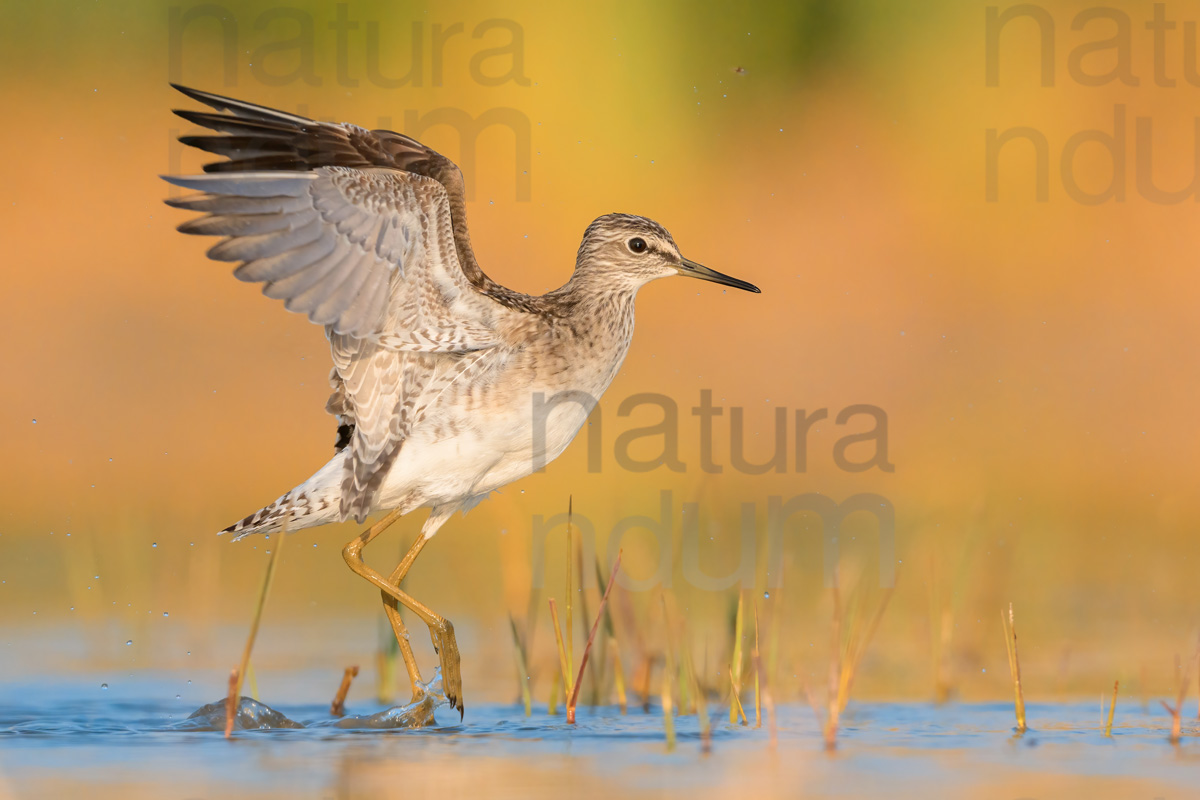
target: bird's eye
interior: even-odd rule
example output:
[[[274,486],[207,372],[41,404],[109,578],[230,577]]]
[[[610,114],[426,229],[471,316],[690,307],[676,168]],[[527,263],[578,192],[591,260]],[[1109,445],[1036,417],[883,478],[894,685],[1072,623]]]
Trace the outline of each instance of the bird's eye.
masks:
[[[644,239],[636,237],[628,241],[628,246],[631,251],[635,253],[642,253],[647,249],[647,245]]]

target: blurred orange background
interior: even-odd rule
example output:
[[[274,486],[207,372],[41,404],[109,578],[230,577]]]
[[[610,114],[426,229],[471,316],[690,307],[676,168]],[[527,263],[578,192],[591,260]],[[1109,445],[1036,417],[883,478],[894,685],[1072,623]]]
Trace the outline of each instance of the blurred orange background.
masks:
[[[568,496],[604,539],[622,517],[657,514],[662,489],[678,504],[698,498],[714,539],[702,543],[706,569],[721,575],[736,564],[739,505],[816,491],[840,501],[858,492],[880,493],[896,507],[898,591],[861,680],[863,691],[917,697],[931,693],[930,651],[947,608],[956,632],[949,643],[963,693],[980,696],[1009,692],[997,608],[1015,600],[1031,689],[1095,693],[1119,674],[1165,692],[1174,652],[1191,652],[1200,597],[1196,461],[1198,449],[1197,194],[1173,205],[1146,200],[1138,179],[1179,190],[1200,170],[1200,88],[1185,79],[1184,22],[1200,18],[1193,6],[1170,2],[1163,64],[1175,87],[1155,82],[1154,3],[1119,3],[1125,17],[1071,25],[1086,3],[1040,5],[1054,25],[1054,86],[1044,86],[1040,29],[1034,17],[1016,17],[999,28],[999,86],[986,85],[988,3],[805,2],[783,6],[374,3],[206,6],[75,2],[5,7],[0,42],[5,108],[0,216],[5,248],[0,467],[0,676],[111,665],[143,669],[199,664],[218,686],[237,653],[212,632],[244,629],[271,541],[230,544],[212,534],[304,479],[331,455],[335,424],[324,412],[328,358],[323,332],[204,259],[205,242],[174,232],[185,216],[164,206],[163,173],[197,170],[202,160],[174,141],[191,129],[169,109],[195,106],[168,86],[170,80],[309,116],[398,129],[439,109],[508,114],[466,146],[452,125],[429,126],[419,138],[470,168],[469,220],[479,261],[495,280],[537,294],[567,280],[584,226],[610,210],[644,214],[666,224],[688,257],[760,285],[760,297],[677,279],[652,284],[638,298],[638,332],[624,368],[602,405],[604,469],[589,473],[583,436],[560,460],[446,526],[415,568],[408,590],[459,623],[467,656],[507,646],[507,611],[523,616],[530,591],[532,518],[565,512]],[[344,568],[338,551],[355,527],[305,531],[289,540],[266,618],[258,666],[371,658],[378,594]],[[804,670],[827,622],[819,536],[788,534],[785,591],[772,597],[789,625],[783,663]],[[678,403],[682,472],[621,470],[612,454],[620,433],[659,421],[653,409],[618,417],[620,401],[638,392],[660,392]],[[1063,148],[1075,133],[1121,133],[1123,200],[1081,204],[1064,188]],[[809,434],[807,471],[795,471],[795,422],[789,416],[787,474],[743,475],[729,467],[730,408],[744,407],[748,456],[765,462],[775,433],[774,408],[830,410]],[[868,403],[887,412],[890,473],[838,471],[832,457],[840,409]],[[1017,139],[999,150],[997,200],[986,199],[988,132],[1032,127],[1046,139],[1048,200],[1038,201],[1035,146]],[[1113,176],[1112,153],[1094,141],[1079,146],[1069,173],[1084,192],[1101,193]],[[875,522],[855,516],[844,528],[846,574],[876,574]],[[681,589],[673,586],[705,635],[720,639],[731,594]],[[695,406],[706,389],[726,411],[714,426],[720,476],[701,472]],[[655,541],[643,531],[627,535],[627,569],[639,579],[654,572]],[[407,519],[371,559],[389,563],[419,524]],[[322,635],[351,619],[357,627],[338,653],[325,652]],[[546,587],[561,587],[562,538],[551,537]],[[1079,51],[1125,29],[1130,47]],[[394,88],[373,77],[372,52],[383,75],[416,77]],[[1071,73],[1130,75],[1089,87]],[[1153,144],[1138,146],[1138,119],[1151,120]],[[499,675],[493,694],[511,700],[512,675]],[[657,606],[652,591],[635,600],[648,620]],[[466,676],[480,684],[487,666],[473,663]],[[767,588],[760,545],[757,596]]]

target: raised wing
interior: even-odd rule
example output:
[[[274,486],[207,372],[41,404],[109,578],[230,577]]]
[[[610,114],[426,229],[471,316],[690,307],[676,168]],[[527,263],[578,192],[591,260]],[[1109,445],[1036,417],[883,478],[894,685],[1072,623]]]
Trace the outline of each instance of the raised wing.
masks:
[[[233,274],[242,281],[264,283],[263,294],[283,301],[288,310],[307,314],[312,322],[329,326],[332,332],[359,337],[388,334],[399,344],[404,333],[415,339],[412,349],[421,350],[419,339],[450,335],[471,350],[469,330],[484,336],[489,309],[496,304],[479,294],[459,267],[449,232],[450,215],[444,188],[433,179],[388,169],[324,167],[308,172],[246,172],[165,178],[170,182],[202,194],[166,201],[171,206],[208,213],[179,226],[181,232],[228,237],[207,251],[213,260],[242,262]],[[423,319],[384,324],[389,304],[402,314],[404,305],[422,302],[422,293],[429,293],[429,307]]]
[[[216,260],[242,262],[234,273],[239,279],[264,284],[263,292],[326,327],[334,362],[330,409],[349,430],[349,454],[342,486],[341,516],[365,520],[382,481],[412,428],[448,384],[486,365],[502,353],[496,325],[506,308],[483,293],[461,265],[449,195],[443,183],[430,177],[389,167],[325,165],[305,170],[293,160],[265,161],[266,156],[252,155],[256,170],[212,170],[206,175],[165,178],[172,183],[200,193],[167,202],[205,215],[180,226],[183,232],[226,237],[208,252]],[[331,160],[314,151],[306,157],[315,163]],[[319,133],[312,142],[318,149],[325,141]],[[264,117],[281,113],[262,109]],[[276,124],[262,118],[255,125]]]
[[[178,109],[175,114],[196,125],[228,135],[189,135],[179,138],[183,144],[222,156],[226,159],[204,165],[204,172],[305,171],[327,166],[339,166],[356,168],[385,167],[432,178],[445,188],[451,211],[454,241],[460,267],[470,282],[482,291],[505,291],[481,271],[471,249],[465,214],[464,186],[460,170],[452,161],[410,137],[389,130],[368,130],[349,123],[326,123],[250,103],[173,84],[181,93],[222,113]]]

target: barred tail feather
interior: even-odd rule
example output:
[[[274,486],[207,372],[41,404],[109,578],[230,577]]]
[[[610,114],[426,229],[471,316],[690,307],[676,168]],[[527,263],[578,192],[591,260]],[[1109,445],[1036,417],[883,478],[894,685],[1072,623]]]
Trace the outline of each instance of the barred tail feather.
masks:
[[[345,457],[340,453],[302,484],[285,493],[275,501],[221,531],[219,535],[230,533],[235,541],[249,535],[273,533],[282,529],[284,518],[290,514],[287,525],[289,532],[344,520],[348,517],[342,513],[340,507],[340,476]]]

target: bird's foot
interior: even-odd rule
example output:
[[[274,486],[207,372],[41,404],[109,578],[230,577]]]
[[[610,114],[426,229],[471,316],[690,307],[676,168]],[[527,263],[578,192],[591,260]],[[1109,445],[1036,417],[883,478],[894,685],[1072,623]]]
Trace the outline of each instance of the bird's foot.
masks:
[[[452,623],[443,619],[429,627],[434,648],[440,660],[442,682],[446,698],[451,706],[460,711],[460,721],[464,714],[464,710],[460,664],[460,655]]]

